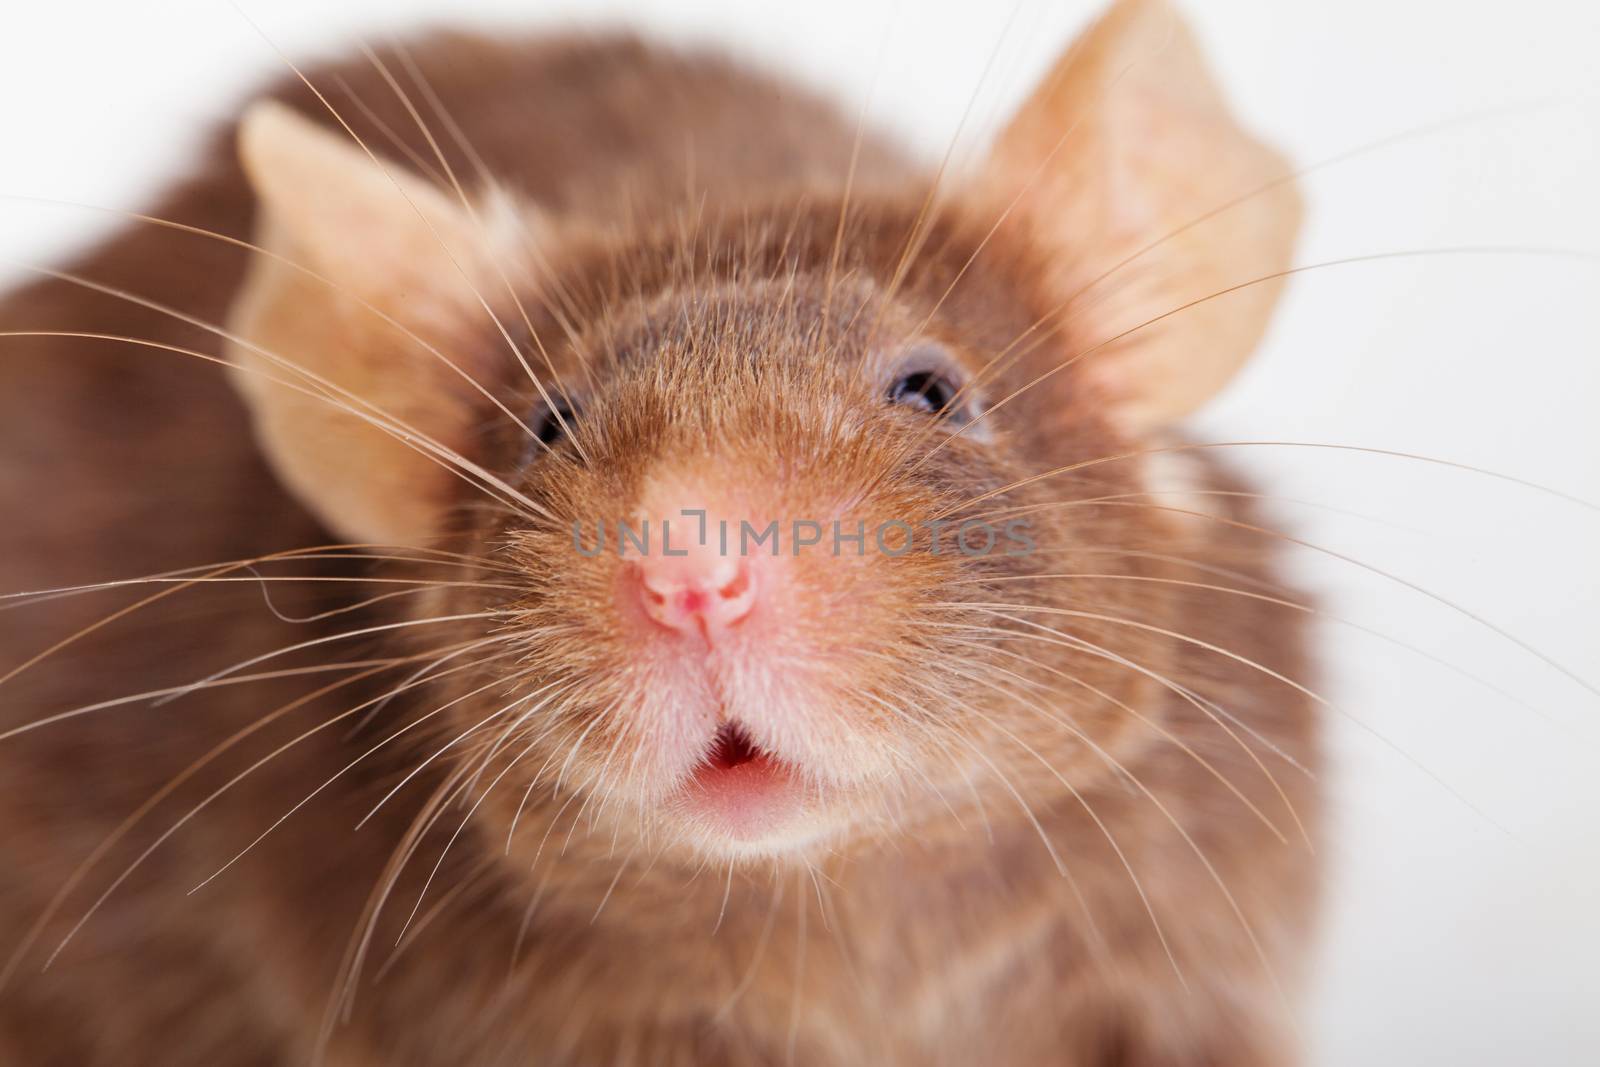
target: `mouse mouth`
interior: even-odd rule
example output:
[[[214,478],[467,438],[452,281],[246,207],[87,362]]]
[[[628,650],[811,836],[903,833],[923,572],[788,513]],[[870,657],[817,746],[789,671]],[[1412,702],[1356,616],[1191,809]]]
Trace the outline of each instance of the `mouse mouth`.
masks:
[[[675,808],[690,817],[702,832],[722,841],[752,843],[780,835],[804,810],[804,796],[799,776],[789,764],[761,748],[742,724],[732,721],[723,723],[707,743],[703,757],[676,800]]]
[[[769,758],[752,741],[741,725],[728,721],[720,727],[714,737],[706,757],[707,766],[714,771],[727,771],[755,761]]]

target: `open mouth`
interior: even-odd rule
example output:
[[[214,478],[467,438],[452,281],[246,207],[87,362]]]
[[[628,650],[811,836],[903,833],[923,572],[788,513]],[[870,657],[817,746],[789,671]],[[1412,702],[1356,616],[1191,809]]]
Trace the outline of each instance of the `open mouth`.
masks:
[[[736,839],[761,838],[781,827],[799,810],[801,795],[798,778],[787,764],[761,749],[739,723],[723,723],[712,739],[704,757],[684,791],[682,802],[704,825]]]
[[[755,761],[768,759],[764,753],[756,747],[742,727],[737,723],[729,722],[722,725],[714,737],[706,761],[712,771],[726,771]]]

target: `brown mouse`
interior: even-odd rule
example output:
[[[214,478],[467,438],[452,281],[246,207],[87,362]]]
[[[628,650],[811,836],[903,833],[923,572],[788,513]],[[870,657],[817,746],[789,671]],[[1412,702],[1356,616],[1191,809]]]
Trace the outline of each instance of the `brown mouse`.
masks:
[[[803,91],[719,58],[619,37],[503,40],[441,34],[285,79],[161,202],[76,263],[0,299],[0,588],[28,592],[0,609],[0,953],[0,1062],[21,1064],[329,1064],[1280,1065],[1296,1061],[1294,1009],[1317,886],[1317,728],[1304,621],[1234,475],[1178,437],[1176,423],[1223,384],[1260,339],[1295,239],[1300,209],[1283,160],[1234,124],[1186,29],[1160,0],[1121,0],[1064,55],[969,174],[932,169]]]

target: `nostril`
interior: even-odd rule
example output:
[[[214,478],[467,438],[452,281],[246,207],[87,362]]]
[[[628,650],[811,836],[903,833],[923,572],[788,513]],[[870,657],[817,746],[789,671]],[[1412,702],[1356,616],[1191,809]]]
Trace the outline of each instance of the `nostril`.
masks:
[[[732,579],[725,583],[718,591],[718,595],[724,599],[733,599],[741,596],[750,588],[751,580],[748,566],[739,566]]]
[[[637,562],[641,605],[648,616],[665,628],[709,636],[740,623],[755,605],[755,583],[748,561],[741,558],[708,554],[684,557],[651,557]]]

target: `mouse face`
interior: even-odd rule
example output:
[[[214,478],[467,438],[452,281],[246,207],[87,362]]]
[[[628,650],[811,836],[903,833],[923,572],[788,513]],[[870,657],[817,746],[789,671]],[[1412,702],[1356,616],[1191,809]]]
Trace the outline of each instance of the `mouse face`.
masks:
[[[770,224],[740,261],[684,263],[728,239],[712,232],[700,249],[615,248],[615,263],[583,269],[608,278],[614,265],[648,298],[604,294],[583,318],[595,324],[563,345],[550,398],[528,397],[537,443],[514,431],[496,434],[495,467],[529,504],[498,509],[469,535],[469,550],[508,561],[525,589],[490,605],[464,594],[441,609],[451,615],[493,607],[508,626],[529,634],[520,659],[536,708],[504,741],[514,762],[506,818],[538,772],[588,796],[625,827],[717,854],[764,853],[928,820],[1000,787],[1048,774],[1030,748],[1056,766],[1084,753],[1037,699],[1067,676],[1124,687],[1090,656],[1062,646],[1019,657],[996,652],[997,636],[1017,628],[1003,605],[1076,600],[1063,583],[1030,590],[1019,580],[1051,570],[1080,570],[1073,548],[1141,543],[1137,512],[1054,508],[1060,486],[1026,479],[1107,451],[1114,434],[1090,406],[1063,432],[1038,433],[1045,415],[1059,415],[1068,378],[991,410],[1049,365],[1033,356],[997,373],[987,357],[1032,321],[1007,269],[989,262],[941,307],[939,297],[960,262],[982,258],[952,219],[938,224],[940,265],[893,289],[895,264],[915,216],[862,207],[884,240],[855,240],[846,283],[828,279],[837,205],[811,217],[818,241],[794,240],[793,225]],[[1126,465],[1095,483],[1111,494],[1137,488]],[[973,304],[989,311],[976,330],[962,310]],[[476,705],[461,708],[462,729],[486,714]],[[641,276],[639,262],[661,264],[657,278]]]
[[[831,242],[843,204],[709,226],[693,241],[614,241],[578,251],[520,299],[553,367],[537,388],[514,362],[492,383],[521,421],[483,404],[473,456],[516,495],[490,505],[462,484],[447,547],[504,564],[494,595],[459,586],[420,606],[418,616],[485,617],[481,635],[512,634],[504,686],[469,673],[430,700],[447,706],[444,730],[481,759],[490,790],[479,814],[535,850],[550,830],[527,812],[529,794],[584,814],[582,831],[723,858],[829,847],[1012,803],[1012,790],[1047,797],[1098,779],[1155,732],[1116,710],[1153,684],[1118,661],[1160,669],[1167,653],[1140,631],[1100,624],[1092,615],[1160,625],[1164,600],[1133,582],[1076,583],[1043,575],[1142,573],[1137,550],[1182,552],[1184,527],[1159,512],[1091,503],[1135,499],[1146,486],[1143,462],[1094,463],[1145,443],[1119,427],[1097,386],[1060,358],[1071,343],[1057,328],[1027,330],[1050,311],[1048,292],[1029,287],[1026,251],[992,244],[958,206],[926,223],[899,198],[856,204],[844,262],[834,263]],[[566,335],[541,293],[562,293],[559,311],[587,325]],[[492,349],[500,340],[490,327],[457,347]],[[929,226],[922,252],[900,267],[918,225]]]
[[[672,204],[636,226],[552,215],[495,187],[461,202],[273,104],[256,109],[241,128],[242,157],[263,204],[263,256],[236,305],[234,359],[269,456],[325,522],[354,541],[426,545],[493,561],[492,587],[451,586],[413,604],[417,624],[444,617],[495,653],[486,678],[457,672],[430,694],[460,781],[489,783],[475,808],[509,844],[537,851],[554,830],[726,858],[783,854],[978,816],[989,807],[1069,796],[1161,736],[1162,724],[1134,712],[1174,657],[1171,594],[1145,582],[1158,559],[1182,557],[1190,532],[1181,516],[1152,507],[1163,425],[1224,382],[1260,334],[1293,238],[1298,206],[1288,185],[1266,191],[1205,239],[1163,228],[1279,161],[1227,120],[1202,72],[1182,63],[1117,75],[1119,57],[1154,31],[1128,15],[1101,24],[1011,121],[979,172],[947,188],[920,171],[863,191],[757,189],[729,202]],[[1177,324],[1165,312],[1212,293],[1241,269],[1263,275],[1221,311],[1201,298]],[[1217,167],[1209,177],[1172,177],[1200,136]]]

